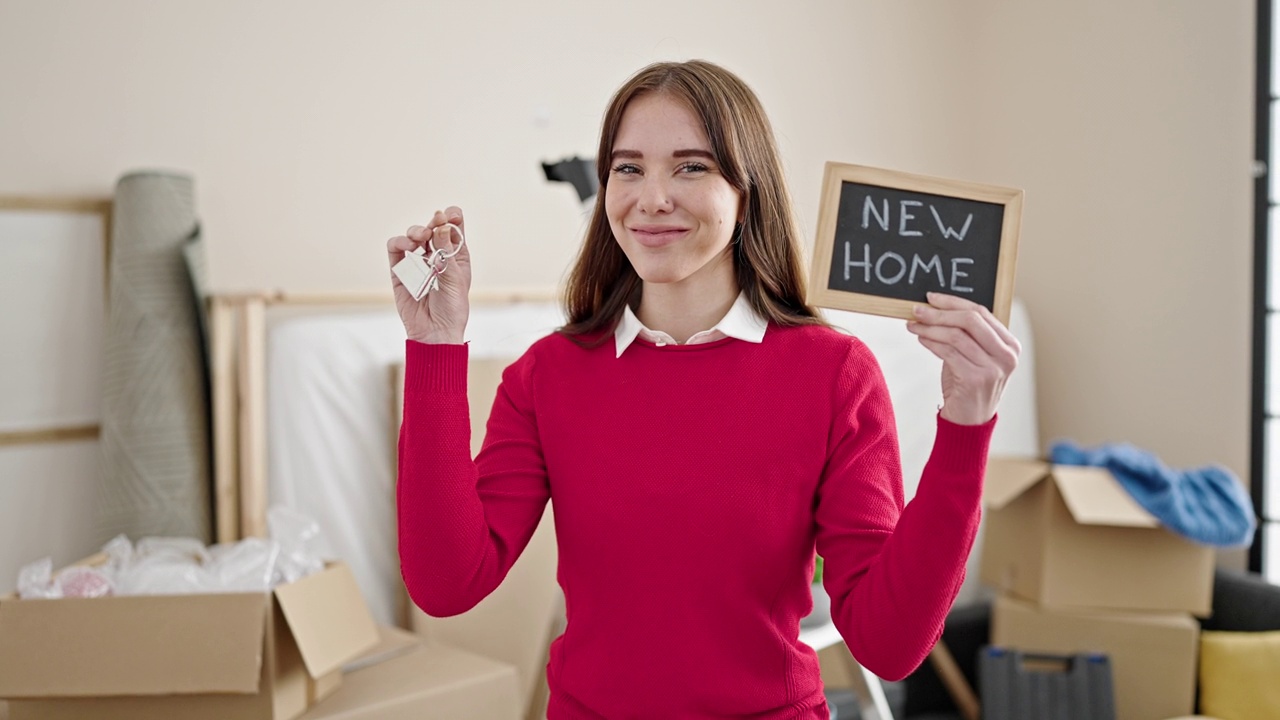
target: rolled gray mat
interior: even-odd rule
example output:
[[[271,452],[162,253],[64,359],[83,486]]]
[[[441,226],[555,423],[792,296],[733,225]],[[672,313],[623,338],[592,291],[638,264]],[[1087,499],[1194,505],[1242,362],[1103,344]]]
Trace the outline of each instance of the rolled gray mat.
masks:
[[[132,537],[156,535],[196,537],[208,543],[211,531],[209,430],[206,365],[200,333],[197,303],[183,250],[198,233],[192,178],[178,174],[142,172],[125,175],[118,181],[114,199],[107,321],[105,338],[101,440],[104,480],[99,497],[99,528],[104,539],[123,532]]]

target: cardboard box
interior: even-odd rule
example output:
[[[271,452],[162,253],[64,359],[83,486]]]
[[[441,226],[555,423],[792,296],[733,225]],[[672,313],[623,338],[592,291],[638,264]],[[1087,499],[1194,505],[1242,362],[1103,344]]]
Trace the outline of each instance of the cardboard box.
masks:
[[[312,708],[298,720],[456,720],[462,718],[482,718],[486,720],[523,720],[525,709],[520,700],[520,684],[513,666],[430,641],[422,641],[417,635],[390,628],[383,628],[383,647],[392,649],[390,659],[348,672],[341,687],[331,697]],[[394,652],[398,644],[404,652]]]
[[[1187,613],[1139,613],[1119,611],[1076,612],[1051,610],[1008,597],[999,597],[993,608],[991,644],[1028,651],[1065,654],[1081,652],[1103,652],[1111,658],[1118,720],[1153,720],[1193,714],[1196,687],[1199,635],[1199,624]]]
[[[378,631],[348,567],[338,562],[320,572],[270,592],[42,600],[0,599],[0,697],[9,699],[11,720],[50,719],[140,720],[181,718],[195,720],[287,720],[304,712],[310,702],[336,690],[342,664],[378,643]]]
[[[1214,554],[1211,548],[1193,543],[1164,529],[1154,517],[1134,501],[1109,471],[1099,468],[1052,465],[1043,461],[1002,458],[989,462],[984,488],[985,532],[980,575],[983,581],[1000,591],[1058,609],[1122,609],[1189,612],[1204,617],[1211,611]]]

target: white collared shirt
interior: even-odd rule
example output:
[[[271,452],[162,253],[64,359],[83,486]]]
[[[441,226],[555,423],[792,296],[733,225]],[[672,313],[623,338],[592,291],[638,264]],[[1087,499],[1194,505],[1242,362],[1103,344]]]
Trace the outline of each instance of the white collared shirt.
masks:
[[[767,320],[759,316],[746,298],[744,293],[740,292],[734,303],[724,317],[711,329],[697,333],[689,338],[685,345],[692,345],[711,342],[728,337],[755,343],[762,343],[767,327]],[[665,332],[652,330],[644,326],[627,304],[622,318],[615,329],[616,356],[620,357],[638,336],[660,347],[680,344]]]

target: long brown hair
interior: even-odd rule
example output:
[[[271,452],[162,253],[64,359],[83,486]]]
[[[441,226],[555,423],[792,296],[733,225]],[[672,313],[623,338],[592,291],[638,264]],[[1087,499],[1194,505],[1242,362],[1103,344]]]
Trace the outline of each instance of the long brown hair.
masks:
[[[599,190],[583,244],[567,283],[563,300],[568,323],[558,331],[585,346],[601,345],[622,315],[625,305],[638,302],[643,283],[614,237],[604,207],[614,142],[626,107],[636,97],[649,93],[661,93],[686,104],[701,120],[722,175],[740,193],[745,215],[732,244],[737,282],[759,316],[780,326],[828,324],[805,300],[805,280],[793,210],[770,123],[756,95],[740,78],[722,67],[703,60],[653,63],[632,76],[613,96],[604,115],[597,158]]]

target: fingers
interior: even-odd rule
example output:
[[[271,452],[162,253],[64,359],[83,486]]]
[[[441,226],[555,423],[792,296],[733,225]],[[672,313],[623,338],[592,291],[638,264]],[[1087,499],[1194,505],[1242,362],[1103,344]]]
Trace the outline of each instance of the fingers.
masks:
[[[458,206],[450,206],[444,211],[436,211],[426,226],[415,225],[406,230],[406,236],[421,246],[430,246],[450,252],[459,244],[463,242],[465,228],[462,211]]]
[[[957,296],[933,292],[927,293],[929,305],[943,310],[968,311],[976,312],[992,329],[1001,340],[1006,343],[1020,349],[1020,343],[1007,327],[996,318],[989,309],[982,305]]]
[[[443,220],[438,222],[442,214],[437,212],[430,221],[427,226],[417,225],[413,225],[406,230],[405,235],[415,242],[419,246],[425,246],[432,239],[434,230],[437,227],[444,224]]]
[[[454,224],[465,234],[465,226],[462,209],[456,206],[449,206],[443,213],[447,222]]]
[[[463,242],[463,237],[461,229],[452,223],[448,223],[434,228],[431,234],[431,247],[437,250],[443,250],[450,253]]]
[[[1005,383],[1016,368],[1020,349],[1017,339],[983,306],[962,298],[936,293],[928,293],[929,305],[917,305],[913,310],[914,320],[906,325],[923,346],[943,361],[942,382],[944,401],[941,411],[942,417],[954,423],[969,425],[984,423],[993,416]]]
[[[983,306],[961,298],[935,293],[929,293],[930,305],[915,307],[916,321],[908,324],[910,332],[938,341],[950,343],[973,363],[981,365],[992,359],[998,367],[1007,372],[1013,372],[1021,349],[1016,338]]]
[[[949,343],[937,341],[920,335],[917,340],[928,350],[945,362],[952,364],[959,371],[969,376],[973,376],[979,372],[979,365],[973,362]]]
[[[460,286],[464,294],[469,283],[469,253],[465,242],[462,210],[456,206],[451,206],[442,211],[436,211],[426,225],[413,225],[404,234],[390,238],[387,242],[388,259],[392,268],[402,261],[407,253],[429,247],[447,253],[435,266],[441,289],[453,287],[456,292]],[[393,289],[399,294],[404,288],[404,284],[393,270],[391,276]],[[456,264],[463,268],[462,275],[446,272]]]
[[[418,244],[408,237],[403,235],[390,238],[387,242],[387,247],[390,264],[393,266],[402,259],[405,253],[414,250]]]
[[[930,343],[945,346],[952,351],[944,355],[935,351],[944,360],[962,358],[969,363],[976,366],[990,364],[993,354],[984,349],[965,329],[943,325],[931,325],[920,322],[910,322],[907,329],[917,336],[926,347],[933,349]]]
[[[462,210],[456,206],[451,206],[442,211],[436,211],[431,219],[423,230],[429,233],[436,232],[442,227],[449,225],[454,225],[459,233],[465,233],[465,227]],[[413,226],[416,228],[422,227],[420,226]]]

